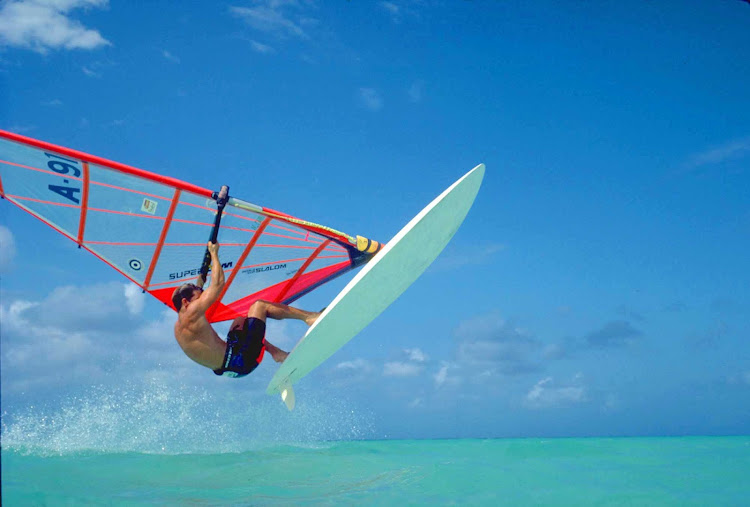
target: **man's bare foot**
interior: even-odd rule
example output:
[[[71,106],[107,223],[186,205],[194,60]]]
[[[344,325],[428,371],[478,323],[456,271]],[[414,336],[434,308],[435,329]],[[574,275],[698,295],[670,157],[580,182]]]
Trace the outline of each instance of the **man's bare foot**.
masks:
[[[266,343],[266,349],[268,353],[270,353],[275,362],[281,363],[288,357],[288,352],[284,351],[273,345],[267,342]]]
[[[305,321],[308,326],[312,326],[312,325],[320,316],[322,312],[311,312],[310,311],[311,315],[305,319]]]
[[[276,351],[271,353],[274,360],[278,363],[283,363],[284,361],[288,356],[288,352],[286,352],[282,350],[277,348]]]

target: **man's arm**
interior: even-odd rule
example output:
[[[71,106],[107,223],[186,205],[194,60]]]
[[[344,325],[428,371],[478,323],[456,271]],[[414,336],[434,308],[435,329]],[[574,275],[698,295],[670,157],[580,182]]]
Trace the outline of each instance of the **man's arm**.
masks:
[[[210,285],[193,304],[196,310],[203,314],[213,304],[217,301],[225,284],[225,275],[220,261],[218,256],[219,244],[208,242],[208,249],[211,256],[211,269],[212,277]],[[201,287],[206,280],[199,276],[198,281]]]
[[[205,274],[205,277],[201,272],[198,277],[196,281],[196,286],[197,286],[202,289],[206,282]]]

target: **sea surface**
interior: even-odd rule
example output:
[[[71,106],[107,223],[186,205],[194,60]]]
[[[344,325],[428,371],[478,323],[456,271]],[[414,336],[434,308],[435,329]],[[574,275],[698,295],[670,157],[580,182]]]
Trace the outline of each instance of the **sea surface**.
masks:
[[[352,409],[353,404],[330,393],[308,393],[290,413],[278,399],[266,396],[261,390],[202,389],[154,380],[145,383],[98,387],[81,395],[63,397],[61,401],[24,407],[4,402],[2,416],[2,507],[46,505],[444,505],[750,505],[750,436],[639,438],[564,438],[401,440],[379,438],[373,414]]]
[[[2,451],[2,498],[4,506],[55,505],[423,505],[746,505],[750,504],[750,437],[731,437],[504,439],[474,440],[398,440],[325,442],[301,445],[273,445],[239,453],[226,452],[218,454],[191,453],[180,454],[124,452],[77,452],[45,455],[19,449]]]

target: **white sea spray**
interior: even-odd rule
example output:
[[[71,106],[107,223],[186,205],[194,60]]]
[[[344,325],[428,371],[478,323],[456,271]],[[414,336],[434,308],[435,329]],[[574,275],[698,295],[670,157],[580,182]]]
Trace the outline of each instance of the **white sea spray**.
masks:
[[[200,387],[169,384],[154,378],[138,384],[130,382],[117,386],[101,386],[92,388],[84,394],[66,398],[53,405],[35,405],[2,414],[2,447],[7,450],[40,455],[63,455],[80,452],[185,454],[194,453],[239,453],[275,445],[311,445],[330,440],[355,440],[371,438],[374,433],[371,416],[352,409],[345,399],[313,394],[305,399],[290,413],[276,397],[245,397],[236,391],[228,390],[209,391]]]

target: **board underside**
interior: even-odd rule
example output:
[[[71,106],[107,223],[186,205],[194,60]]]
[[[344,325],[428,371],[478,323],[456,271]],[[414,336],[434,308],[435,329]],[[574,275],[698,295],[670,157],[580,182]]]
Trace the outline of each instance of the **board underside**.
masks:
[[[284,361],[268,385],[267,394],[274,394],[284,391],[293,396],[292,385],[322,363],[355,336],[404,292],[426,269],[437,257],[460,227],[473,203],[481,185],[485,169],[481,163],[462,177],[436,198],[409,222],[347,285],[336,297]]]

